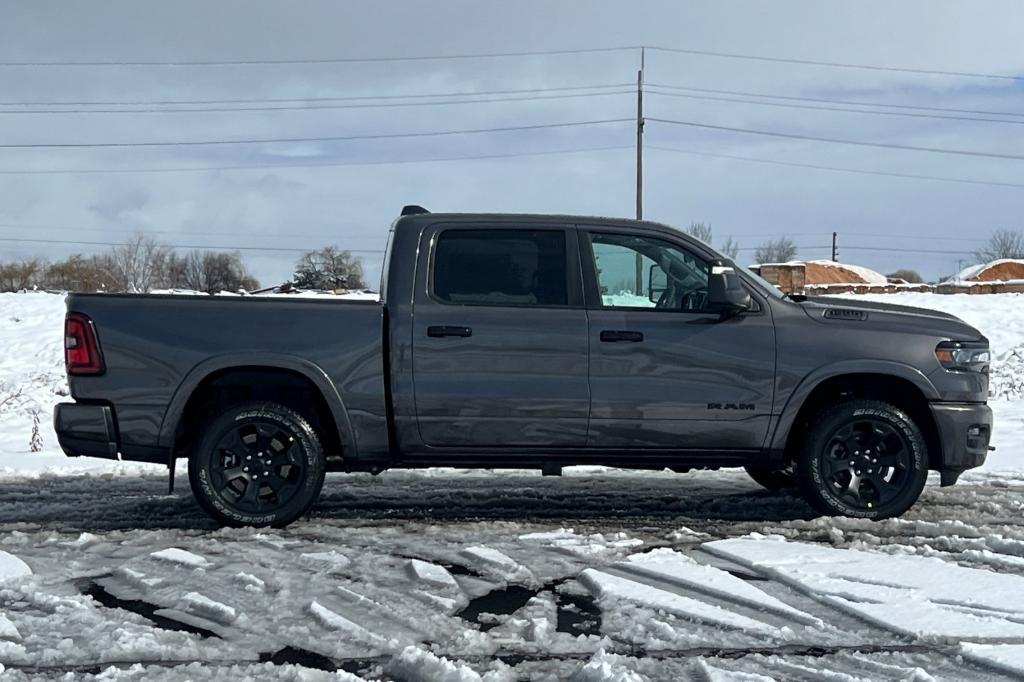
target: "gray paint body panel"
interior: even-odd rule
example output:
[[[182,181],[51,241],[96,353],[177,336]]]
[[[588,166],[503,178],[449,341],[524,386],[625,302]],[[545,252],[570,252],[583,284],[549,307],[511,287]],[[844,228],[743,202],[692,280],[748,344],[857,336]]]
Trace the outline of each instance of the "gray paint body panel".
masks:
[[[588,281],[583,234],[592,229],[658,236],[709,260],[722,257],[707,246],[665,226],[634,221],[564,216],[427,214],[402,217],[391,228],[382,303],[280,298],[105,295],[69,295],[68,309],[88,315],[95,323],[107,368],[105,375],[71,378],[72,396],[81,403],[110,405],[122,450],[168,448],[190,391],[213,372],[235,367],[277,367],[304,375],[320,390],[335,417],[346,461],[404,465],[469,463],[499,466],[548,461],[563,463],[598,461],[626,466],[681,463],[730,464],[779,451],[804,400],[820,382],[845,373],[877,373],[905,378],[930,401],[983,404],[987,396],[987,376],[945,371],[933,357],[936,344],[945,340],[984,340],[979,332],[954,317],[929,311],[842,299],[785,300],[769,294],[743,274],[759,311],[725,319],[704,315],[600,308]],[[447,306],[429,297],[432,238],[437,231],[459,226],[566,230],[570,246],[570,307]],[[644,343],[610,344],[598,340],[603,329],[642,330]],[[472,327],[470,338],[428,338],[425,329],[434,324]],[[825,318],[825,309],[837,308],[862,310],[859,319]],[[741,409],[709,409],[708,404],[745,406]]]

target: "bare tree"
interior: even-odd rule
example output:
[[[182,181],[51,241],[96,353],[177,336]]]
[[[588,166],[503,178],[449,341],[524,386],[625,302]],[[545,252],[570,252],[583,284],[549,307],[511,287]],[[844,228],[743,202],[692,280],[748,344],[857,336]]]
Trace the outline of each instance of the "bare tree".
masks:
[[[770,263],[783,263],[794,259],[797,253],[797,247],[793,241],[787,237],[782,237],[776,240],[771,240],[764,243],[757,247],[754,257],[755,262],[759,264]]]
[[[111,272],[109,259],[101,256],[93,256],[73,255],[65,260],[49,265],[46,269],[43,281],[44,288],[78,292],[88,292],[109,291],[116,288]]]
[[[685,233],[709,245],[712,245],[713,232],[710,224],[701,222],[692,222],[689,227],[685,229]]]
[[[43,451],[43,440],[41,434],[41,421],[38,411],[33,411],[32,416],[32,426],[29,445],[30,451],[35,453]]]
[[[168,264],[169,276],[173,286],[213,294],[223,291],[253,290],[259,287],[259,283],[247,271],[238,252],[228,253],[195,250],[183,257],[171,256]]]
[[[166,270],[172,249],[141,233],[137,233],[123,245],[114,248],[108,256],[111,278],[117,291],[136,293],[146,293],[154,289],[170,285],[166,277]]]
[[[730,235],[719,249],[723,255],[727,256],[730,260],[735,260],[738,255],[739,245]]]
[[[23,388],[9,388],[5,382],[0,381],[0,413],[7,411],[20,406],[24,401]]]
[[[984,247],[973,253],[978,262],[983,263],[1001,259],[1024,259],[1024,232],[1005,229],[1000,229],[993,233]]]
[[[328,246],[319,250],[305,253],[297,262],[294,277],[295,286],[307,289],[332,290],[342,288],[355,289],[364,287],[362,264],[360,260],[352,255],[350,251],[340,249],[334,246]]]
[[[24,289],[29,289],[40,284],[44,268],[43,262],[38,259],[29,259],[20,261],[0,264],[0,291],[9,292],[15,292]]]
[[[709,246],[713,244],[713,231],[710,223],[696,222],[692,222],[689,227],[685,229],[685,233],[703,242]],[[739,248],[738,244],[730,235],[719,249],[721,253],[731,259],[735,259],[738,253]]]

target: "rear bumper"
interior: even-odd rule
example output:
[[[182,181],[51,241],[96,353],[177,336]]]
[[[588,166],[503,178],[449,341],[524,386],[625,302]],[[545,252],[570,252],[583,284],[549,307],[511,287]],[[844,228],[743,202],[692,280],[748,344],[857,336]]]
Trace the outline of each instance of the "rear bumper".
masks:
[[[54,414],[54,426],[60,446],[67,456],[76,457],[80,456],[118,459],[118,445],[113,411],[111,407],[104,405],[69,403],[57,404]]]
[[[940,443],[940,459],[932,465],[942,473],[943,485],[953,484],[962,471],[983,465],[987,457],[993,422],[991,409],[984,403],[932,403],[930,406],[937,429]]]

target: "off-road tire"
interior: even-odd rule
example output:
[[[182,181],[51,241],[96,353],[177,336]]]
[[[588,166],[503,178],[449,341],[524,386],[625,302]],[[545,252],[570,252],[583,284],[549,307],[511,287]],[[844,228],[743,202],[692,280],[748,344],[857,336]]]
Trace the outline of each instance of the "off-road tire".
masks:
[[[800,491],[809,504],[821,514],[855,517],[876,520],[899,516],[908,510],[920,496],[927,479],[929,458],[926,443],[919,427],[906,412],[894,405],[880,400],[856,399],[838,403],[824,410],[815,418],[805,434],[796,470]],[[893,470],[893,481],[900,480],[888,488],[891,498],[883,502],[854,504],[843,498],[844,488],[829,477],[829,466],[846,468],[855,474],[858,470],[866,478],[871,475],[878,476],[877,465],[871,465],[871,456],[878,454],[877,444],[866,456],[863,448],[857,448],[847,457],[838,457],[832,454],[837,446],[841,446],[841,452],[848,452],[840,434],[865,423],[873,424],[886,433],[884,453],[896,452],[894,437],[898,438],[905,454],[886,456],[902,464]],[[871,431],[854,431],[856,442],[866,442],[871,434],[877,436],[873,426]],[[868,490],[874,490],[875,482],[870,482]],[[833,463],[825,461],[830,456]]]
[[[305,515],[318,498],[324,482],[325,472],[325,458],[320,438],[315,430],[303,416],[291,409],[275,403],[262,402],[230,406],[207,424],[196,447],[189,458],[189,480],[194,495],[201,508],[221,524],[229,526],[282,527]],[[221,445],[234,433],[242,433],[255,444],[267,443],[258,449],[268,451],[281,446],[281,451],[274,450],[288,468],[267,464],[267,475],[277,482],[281,471],[296,469],[295,480],[286,482],[289,495],[280,500],[266,479],[259,480],[254,489],[259,499],[256,510],[244,509],[230,501],[235,489],[227,490],[223,483],[223,458],[236,456],[245,461],[238,464],[251,464],[257,452],[250,452],[244,442],[230,451]],[[236,481],[248,492],[252,473],[237,476]],[[262,434],[251,435],[253,427],[275,433],[258,442]],[[268,453],[266,462],[278,462]]]

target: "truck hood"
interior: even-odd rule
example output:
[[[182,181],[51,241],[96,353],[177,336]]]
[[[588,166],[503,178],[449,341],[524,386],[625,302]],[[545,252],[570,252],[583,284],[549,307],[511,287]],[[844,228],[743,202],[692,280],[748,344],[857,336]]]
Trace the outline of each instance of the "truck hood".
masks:
[[[809,296],[800,303],[811,319],[825,320],[827,310],[842,311],[862,311],[865,315],[860,322],[871,326],[872,322],[886,324],[899,323],[912,331],[948,337],[952,339],[968,341],[988,341],[981,332],[954,315],[930,309],[853,299],[822,296]],[[843,318],[836,317],[831,319],[839,321]]]

